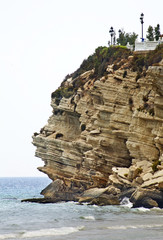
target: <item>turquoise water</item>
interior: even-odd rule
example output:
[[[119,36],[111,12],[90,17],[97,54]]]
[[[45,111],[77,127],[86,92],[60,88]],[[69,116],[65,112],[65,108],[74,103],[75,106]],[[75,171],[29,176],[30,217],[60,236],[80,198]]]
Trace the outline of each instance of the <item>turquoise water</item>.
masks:
[[[101,207],[95,206],[79,205],[75,202],[51,204],[42,204],[21,202],[21,199],[27,198],[40,197],[40,191],[50,183],[50,180],[46,178],[0,178],[0,240],[3,239],[50,240],[130,240],[163,240],[163,210],[159,209],[152,209],[150,210],[142,208],[136,209],[131,209],[129,205],[117,206],[107,206]]]

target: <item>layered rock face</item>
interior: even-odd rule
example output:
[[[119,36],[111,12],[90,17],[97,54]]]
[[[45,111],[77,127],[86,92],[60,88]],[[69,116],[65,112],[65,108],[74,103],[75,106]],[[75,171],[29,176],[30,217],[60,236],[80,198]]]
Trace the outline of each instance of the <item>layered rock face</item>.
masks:
[[[76,93],[66,98],[64,97],[60,99],[52,98],[51,105],[53,109],[53,113],[48,122],[41,130],[39,134],[35,133],[33,137],[33,143],[36,147],[36,156],[40,158],[44,161],[44,166],[37,169],[48,175],[53,181],[42,193],[45,198],[54,202],[63,200],[66,201],[73,200],[81,202],[86,201],[98,204],[119,204],[123,196],[128,196],[136,206],[142,205],[147,207],[156,206],[163,207],[163,61],[156,65],[149,67],[145,75],[138,79],[137,72],[133,72],[128,65],[133,57],[129,57],[128,61],[123,64],[118,70],[114,70],[114,65],[109,65],[105,76],[98,79],[92,78],[93,69],[82,74],[75,79],[69,78],[63,84],[64,88],[71,88],[76,81],[80,81],[84,84],[77,89]],[[157,188],[157,197],[152,195]]]

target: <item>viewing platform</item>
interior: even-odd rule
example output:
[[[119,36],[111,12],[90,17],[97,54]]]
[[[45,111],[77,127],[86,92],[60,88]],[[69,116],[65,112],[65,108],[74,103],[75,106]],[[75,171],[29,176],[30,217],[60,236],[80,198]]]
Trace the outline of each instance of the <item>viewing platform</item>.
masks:
[[[138,52],[136,51],[142,52],[140,51],[147,52],[145,51],[155,50],[158,45],[163,43],[163,39],[161,36],[160,39],[157,41],[145,41],[141,42],[135,41],[135,50],[133,51]]]

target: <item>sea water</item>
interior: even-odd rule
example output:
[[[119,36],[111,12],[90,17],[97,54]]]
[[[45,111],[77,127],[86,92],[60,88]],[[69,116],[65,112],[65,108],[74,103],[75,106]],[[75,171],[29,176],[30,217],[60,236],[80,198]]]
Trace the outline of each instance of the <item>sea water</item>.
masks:
[[[121,206],[105,206],[101,207],[97,206],[91,206],[86,204],[82,205],[73,202],[52,204],[44,204],[21,202],[22,199],[29,198],[40,197],[40,191],[50,183],[49,178],[0,178],[0,239],[13,239],[17,240],[21,239],[25,240],[132,240],[163,240],[163,210],[155,208],[150,210],[143,208],[133,209],[128,201],[124,200]]]

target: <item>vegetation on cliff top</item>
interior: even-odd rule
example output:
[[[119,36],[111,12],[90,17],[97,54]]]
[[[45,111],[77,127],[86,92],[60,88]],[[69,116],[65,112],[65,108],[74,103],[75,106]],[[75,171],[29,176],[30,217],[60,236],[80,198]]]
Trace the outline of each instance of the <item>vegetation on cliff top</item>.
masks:
[[[117,43],[122,45],[125,46],[126,46],[128,42],[130,45],[134,45],[135,47],[135,42],[138,36],[139,35],[134,32],[132,33],[124,33],[126,32],[122,29],[120,30],[119,31],[119,37],[117,39]]]
[[[131,55],[131,51],[125,47],[123,46],[114,46],[110,47],[99,47],[96,49],[94,54],[90,55],[87,59],[85,59],[77,70],[73,73],[69,75],[67,75],[62,83],[60,88],[59,88],[54,92],[52,93],[51,97],[56,99],[55,101],[58,106],[60,104],[59,103],[62,98],[63,97],[68,98],[76,92],[79,87],[83,85],[83,82],[79,79],[77,79],[81,74],[87,71],[94,69],[94,72],[91,77],[96,79],[101,77],[105,75],[106,73],[107,66],[114,63],[114,64],[118,63],[122,59],[126,59]],[[73,88],[72,87],[68,88],[65,88],[64,84],[68,78],[76,79],[78,80],[74,81]]]
[[[84,84],[82,80],[78,78],[80,75],[87,71],[94,69],[94,72],[90,77],[97,79],[103,76],[105,76],[108,65],[114,64],[113,69],[116,70],[120,67],[121,67],[120,61],[123,59],[128,59],[129,56],[133,55],[133,54],[130,50],[123,46],[112,46],[110,47],[98,47],[95,51],[95,53],[91,55],[86,59],[84,60],[80,66],[75,72],[71,74],[66,76],[60,87],[55,91],[52,93],[51,97],[56,99],[55,100],[56,104],[59,105],[59,103],[62,98],[63,97],[68,98],[74,94],[77,90],[80,87]],[[135,55],[134,54],[133,59],[130,63],[130,67],[133,71],[137,71],[138,75],[137,80],[143,73],[144,75],[149,66],[159,63],[163,58],[163,44],[161,44],[153,51],[148,52],[147,54],[143,54]],[[73,86],[71,87],[65,87],[65,82],[70,78],[72,78],[73,82]]]
[[[159,45],[158,45],[156,49],[152,51],[150,51],[146,54],[144,54],[134,55],[134,57],[131,64],[132,64],[131,66],[133,71],[135,71],[142,72],[144,67],[147,70],[149,66],[155,65],[156,64],[160,62],[163,58],[163,44]]]
[[[155,38],[157,42],[158,41],[161,33],[160,32],[160,26],[158,23],[157,26],[153,28],[150,24],[147,31],[147,33],[146,38],[150,41],[154,41]]]
[[[83,61],[79,68],[74,73],[70,75],[73,79],[77,77],[88,70],[95,69],[94,73],[92,77],[94,78],[98,78],[103,76],[104,75],[105,75],[107,67],[110,63],[111,64],[119,62],[122,59],[126,59],[131,55],[131,51],[125,47],[123,46],[112,46],[110,47],[98,47],[95,51],[95,53],[91,55],[86,59]]]

